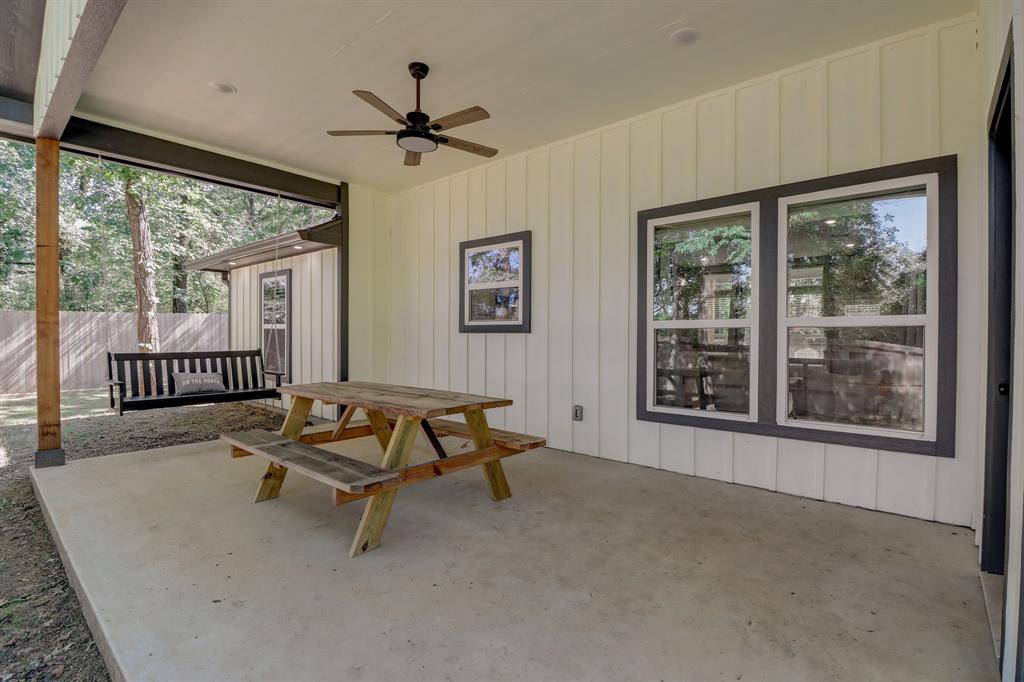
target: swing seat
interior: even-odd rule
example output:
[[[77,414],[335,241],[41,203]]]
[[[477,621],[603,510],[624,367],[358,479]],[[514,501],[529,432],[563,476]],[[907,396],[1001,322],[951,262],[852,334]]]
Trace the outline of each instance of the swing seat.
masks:
[[[261,349],[251,350],[154,353],[107,353],[108,382],[111,408],[121,415],[126,411],[137,411],[189,405],[281,398],[279,390],[284,373],[265,370]],[[220,374],[226,391],[180,395],[176,393],[173,372],[214,372]],[[267,376],[274,378],[273,385],[267,386]]]

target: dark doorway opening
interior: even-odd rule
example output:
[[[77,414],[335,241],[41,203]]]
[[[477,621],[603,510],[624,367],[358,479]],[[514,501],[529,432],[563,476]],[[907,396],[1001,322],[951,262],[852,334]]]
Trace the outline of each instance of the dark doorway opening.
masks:
[[[989,128],[989,249],[988,314],[985,468],[981,564],[983,589],[997,655],[1002,663],[1005,644],[1006,588],[1004,577],[1010,549],[1008,545],[1008,494],[1014,331],[1014,178],[1015,174],[1013,120],[1014,110],[1012,42],[1008,42],[990,115]]]
[[[1000,575],[1005,573],[1006,559],[1008,455],[1009,451],[1013,333],[1014,232],[1014,196],[1012,59],[1007,61],[991,118],[989,132],[989,255],[988,310],[988,357],[986,411],[986,450],[984,516],[982,544],[982,571]]]

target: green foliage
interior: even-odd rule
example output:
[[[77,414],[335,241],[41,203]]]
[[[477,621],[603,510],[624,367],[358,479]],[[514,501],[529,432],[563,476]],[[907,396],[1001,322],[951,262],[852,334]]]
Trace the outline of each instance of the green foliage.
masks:
[[[124,181],[131,174],[134,186],[146,205],[154,250],[159,312],[171,312],[176,289],[175,266],[205,255],[326,220],[332,216],[327,210],[171,175],[147,171],[67,153],[61,153],[61,309],[75,311],[134,311],[136,304],[132,265],[133,256],[124,197]],[[0,140],[0,309],[34,309],[34,149],[29,145]],[[177,295],[189,312],[226,312],[227,306],[226,289],[216,274],[189,272],[183,289],[179,270]]]

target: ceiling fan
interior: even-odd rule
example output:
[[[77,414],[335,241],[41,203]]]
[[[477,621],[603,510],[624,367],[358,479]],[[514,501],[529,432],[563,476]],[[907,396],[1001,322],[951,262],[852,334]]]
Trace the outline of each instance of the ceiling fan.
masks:
[[[416,108],[404,116],[372,93],[364,90],[353,90],[354,94],[405,128],[397,131],[373,130],[336,130],[326,131],[329,136],[395,135],[398,146],[406,151],[404,162],[406,166],[420,165],[421,154],[435,151],[440,144],[489,158],[497,154],[498,150],[490,147],[448,136],[443,132],[455,127],[490,118],[489,113],[481,107],[475,106],[432,120],[420,107],[420,81],[427,76],[430,67],[420,62],[413,62],[408,65],[410,75],[416,80]]]

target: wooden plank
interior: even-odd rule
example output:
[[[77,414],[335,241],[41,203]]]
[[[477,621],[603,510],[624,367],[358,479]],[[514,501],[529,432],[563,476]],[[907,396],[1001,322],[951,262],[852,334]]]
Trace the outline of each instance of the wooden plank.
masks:
[[[37,451],[42,452],[61,449],[60,384],[59,247],[59,142],[55,139],[37,139],[36,144],[36,387],[37,397]]]
[[[548,437],[553,447],[573,451],[573,431],[571,413],[573,403],[572,360],[572,307],[573,229],[572,210],[573,166],[572,145],[567,143],[551,147],[549,157],[549,283],[546,290],[535,290],[534,295],[548,296],[549,315],[548,354]]]
[[[396,495],[396,491],[388,491],[372,497],[365,508],[350,550],[350,557],[358,556],[379,546],[384,528]],[[382,467],[388,469],[397,469],[405,466],[411,453],[419,428],[420,418],[403,415],[398,418],[395,430],[390,440],[382,462]]]
[[[783,75],[780,79],[780,181],[787,182],[823,176],[827,174],[828,131],[827,78],[824,64]]]
[[[416,255],[417,280],[414,289],[406,293],[414,302],[410,311],[417,322],[418,336],[416,364],[417,370],[416,385],[434,388],[434,270],[435,264],[433,256],[434,242],[434,191],[432,186],[424,186],[417,189]]]
[[[779,113],[778,80],[773,78],[737,90],[735,104],[736,167],[735,172],[736,192],[774,185],[778,184],[779,164]]]
[[[286,438],[297,439],[301,434],[312,407],[313,401],[307,398],[298,397],[293,400],[280,434]],[[254,503],[276,498],[278,496],[287,472],[286,468],[271,461],[262,479],[254,499]]]
[[[260,485],[254,498],[253,502],[257,503],[278,497],[287,471],[286,468],[275,463],[271,462],[266,473],[262,477]]]
[[[878,166],[881,162],[880,133],[881,128],[880,117],[879,50],[873,47],[868,50],[839,58],[828,63],[828,102],[829,172],[833,174]]]
[[[459,276],[459,244],[468,238],[467,226],[468,214],[468,177],[463,174],[452,179],[449,213],[451,246],[450,289],[449,315],[451,332],[449,336],[449,390],[468,392],[468,365],[469,353],[467,336],[475,336],[457,332],[459,320],[460,283]]]
[[[652,116],[630,123],[629,208],[632,223],[638,211],[662,205],[661,191],[662,151],[662,116]],[[629,390],[628,402],[629,426],[629,462],[650,466],[657,466],[659,459],[661,431],[658,423],[636,420],[636,390]],[[628,365],[629,387],[636,387],[636,343],[637,307],[631,304],[628,308],[628,338],[629,346]],[[635,224],[630,224],[629,259],[630,267],[634,268],[637,261],[637,240],[635,236]],[[629,301],[635,301],[637,292],[637,278],[631,275],[629,283]]]
[[[339,440],[357,410],[357,408],[353,406],[346,406],[340,420],[337,425],[332,434],[334,440]]]
[[[374,410],[366,412],[372,433],[377,439],[382,451],[386,453],[393,434],[391,424],[384,414]]]
[[[827,501],[875,509],[877,504],[878,466],[878,451],[848,446],[826,444],[825,448],[823,497]]]
[[[696,108],[694,104],[664,112],[661,123],[662,134],[661,141],[661,199],[663,204],[671,204],[694,200],[697,196],[696,181],[697,176],[696,159],[697,155]]]
[[[328,485],[350,492],[362,492],[369,485],[398,478],[397,472],[386,470],[371,464],[296,441],[287,440],[275,444],[249,446],[251,452],[264,457],[284,467],[295,470]]]
[[[777,481],[777,491],[815,499],[822,499],[824,482],[824,458],[825,446],[821,443],[784,439],[779,439],[778,450]]]
[[[599,337],[598,344],[599,400],[598,426],[599,432],[599,455],[603,458],[626,462],[628,456],[629,386],[628,382],[629,368],[628,354],[630,330],[623,320],[625,311],[629,310],[629,244],[631,237],[629,210],[629,130],[627,126],[619,126],[602,134],[601,172],[600,255]]]
[[[282,435],[290,438],[297,439],[301,434],[304,428],[313,404],[313,400],[309,397],[295,396],[281,430]]]
[[[486,172],[484,168],[477,168],[468,174],[467,219],[467,238],[472,239],[486,236],[486,209],[487,191]],[[488,365],[486,335],[478,333],[466,334],[468,349],[467,387],[468,392],[487,392],[487,363]]]
[[[488,429],[492,440],[498,446],[520,452],[545,446],[546,442],[544,438],[497,429]],[[443,419],[431,419],[427,420],[437,435],[473,439],[473,432],[469,424]]]
[[[477,449],[493,448],[494,442],[487,421],[486,416],[482,410],[472,410],[465,414],[466,423],[472,435],[474,444]],[[494,501],[500,501],[511,496],[511,492],[500,461],[495,460],[486,462],[482,465],[487,483]]]
[[[450,330],[454,327],[449,323],[450,308],[449,304],[451,297],[450,293],[452,268],[450,262],[452,254],[457,252],[457,244],[453,247],[450,242],[450,180],[444,180],[437,183],[434,188],[434,240],[432,257],[436,265],[434,275],[434,307],[433,322],[434,344],[434,388],[447,390],[451,388],[450,379],[449,356]]]
[[[350,405],[366,410],[376,410],[388,413],[423,418],[456,414],[472,409],[490,409],[509,405],[513,402],[508,399],[405,386],[356,381],[346,382],[324,382],[284,386],[279,390],[283,393],[322,401],[326,403]]]
[[[392,490],[485,464],[485,463],[516,454],[521,452],[498,446],[450,456],[446,459],[432,461],[405,467],[395,472],[398,476],[397,479],[370,486],[363,493],[348,493],[336,489],[334,495],[335,505],[340,505],[374,495],[385,490]]]
[[[890,164],[935,156],[939,151],[939,97],[937,44],[934,32],[905,38],[881,47],[881,141],[882,163]]]
[[[548,212],[549,159],[546,149],[528,155],[526,169],[526,181],[527,225],[532,231],[532,262],[531,334],[526,335],[526,390],[525,431],[547,435],[548,429]]]
[[[341,434],[336,433],[337,423],[324,424],[306,428],[298,439],[301,442],[312,444],[330,442],[336,442],[375,435],[368,420],[351,421]]]
[[[600,387],[601,373],[599,349],[600,337],[600,289],[601,167],[601,135],[590,135],[574,142],[572,293],[572,403],[583,405],[585,419],[572,422],[572,440],[574,452],[597,456],[600,451]]]
[[[506,202],[505,167],[503,163],[490,165],[486,169],[486,235],[491,236],[503,234],[507,231],[505,209]],[[486,350],[485,382],[487,394],[506,396],[506,334],[484,334]],[[491,420],[503,428],[505,421],[505,409],[491,414]]]
[[[735,112],[734,93],[729,92],[697,103],[697,119],[698,197],[703,198],[725,195],[735,191]]]

